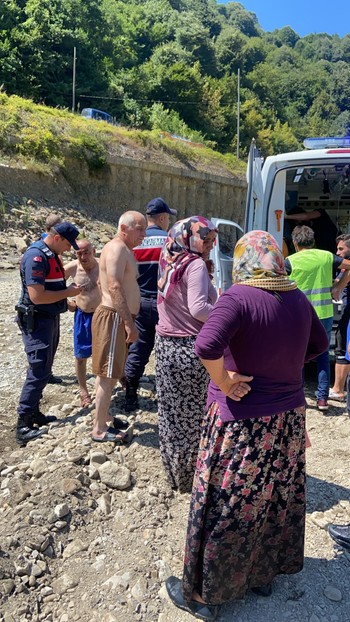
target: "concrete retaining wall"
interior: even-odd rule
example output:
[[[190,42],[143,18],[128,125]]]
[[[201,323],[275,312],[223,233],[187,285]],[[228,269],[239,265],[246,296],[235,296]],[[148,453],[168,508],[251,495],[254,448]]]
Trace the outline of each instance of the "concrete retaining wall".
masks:
[[[121,213],[128,209],[136,209],[142,211],[149,200],[156,196],[162,196],[173,208],[177,209],[179,218],[194,214],[201,214],[208,217],[220,217],[237,221],[242,224],[244,216],[246,188],[245,178],[230,176],[225,170],[225,175],[219,175],[159,164],[155,162],[114,157],[109,160],[108,166],[102,171],[91,173],[86,164],[73,160],[67,161],[64,175],[60,174],[45,175],[22,168],[16,168],[0,165],[0,191],[38,200],[43,199],[55,205],[79,205],[92,215],[98,215],[100,219],[116,220]]]

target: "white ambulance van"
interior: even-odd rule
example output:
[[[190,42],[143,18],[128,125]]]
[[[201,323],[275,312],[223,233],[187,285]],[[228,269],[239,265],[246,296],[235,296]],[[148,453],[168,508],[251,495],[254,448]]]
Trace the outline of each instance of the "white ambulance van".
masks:
[[[218,235],[215,241],[214,246],[211,252],[210,258],[213,262],[214,267],[213,278],[213,283],[216,288],[219,295],[229,288],[232,284],[233,250],[238,240],[244,233],[243,229],[238,223],[223,219],[211,218],[211,220],[218,230]]]
[[[247,197],[244,232],[256,229],[267,230],[273,235],[282,249],[285,227],[284,216],[291,211],[310,211],[322,208],[326,211],[341,233],[350,233],[350,137],[339,138],[311,138],[304,141],[305,150],[270,156],[263,162],[254,140],[251,145],[247,170]],[[214,262],[214,273],[215,285],[220,293],[229,287],[231,283],[232,257],[232,241],[239,238],[243,232],[242,227],[235,222],[218,220],[216,222],[219,232],[218,239],[211,256]],[[226,244],[226,240],[230,240],[230,245]]]

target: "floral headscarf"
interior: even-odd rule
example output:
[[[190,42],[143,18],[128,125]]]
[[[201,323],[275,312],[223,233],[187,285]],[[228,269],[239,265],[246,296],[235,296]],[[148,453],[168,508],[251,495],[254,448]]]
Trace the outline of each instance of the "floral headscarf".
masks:
[[[176,222],[169,232],[159,260],[158,287],[158,302],[161,302],[169,296],[182,277],[187,267],[192,261],[200,259],[203,251],[203,242],[211,231],[216,231],[214,224],[208,219],[201,216],[193,216]]]
[[[288,278],[285,268],[283,256],[281,251],[278,246],[276,240],[267,231],[255,230],[244,235],[237,243],[234,250],[232,280],[234,284],[241,284],[258,287],[264,289],[286,291],[292,290],[297,288],[296,283]]]

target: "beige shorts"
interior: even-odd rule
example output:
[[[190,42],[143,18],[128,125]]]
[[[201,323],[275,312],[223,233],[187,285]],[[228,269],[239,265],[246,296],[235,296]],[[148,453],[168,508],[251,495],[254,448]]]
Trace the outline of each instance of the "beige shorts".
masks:
[[[124,367],[128,350],[126,342],[126,335],[124,323],[116,311],[100,304],[94,313],[92,321],[92,371],[96,375],[113,379],[121,379],[124,373]]]

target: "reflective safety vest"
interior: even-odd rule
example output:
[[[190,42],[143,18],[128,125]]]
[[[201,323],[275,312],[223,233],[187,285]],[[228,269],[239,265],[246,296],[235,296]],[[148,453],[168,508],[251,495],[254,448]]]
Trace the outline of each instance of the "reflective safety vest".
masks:
[[[331,290],[333,282],[333,254],[328,251],[316,249],[306,249],[298,252],[288,257],[292,270],[290,278],[295,281],[299,289],[307,296],[314,308],[319,318],[322,319],[333,317],[333,306],[331,294]]]

